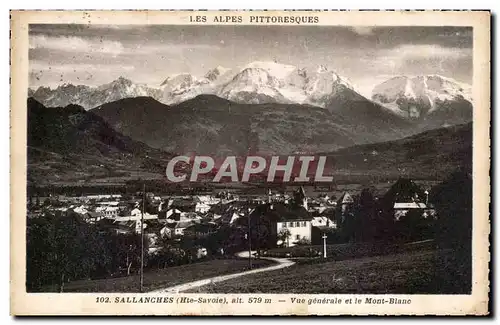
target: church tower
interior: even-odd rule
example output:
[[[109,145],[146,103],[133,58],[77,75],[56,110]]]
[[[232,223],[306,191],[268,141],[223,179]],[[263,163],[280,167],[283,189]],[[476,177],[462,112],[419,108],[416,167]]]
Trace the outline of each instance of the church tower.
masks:
[[[294,200],[295,204],[296,204],[303,207],[307,210],[308,210],[308,206],[307,197],[304,189],[302,185],[294,194]]]

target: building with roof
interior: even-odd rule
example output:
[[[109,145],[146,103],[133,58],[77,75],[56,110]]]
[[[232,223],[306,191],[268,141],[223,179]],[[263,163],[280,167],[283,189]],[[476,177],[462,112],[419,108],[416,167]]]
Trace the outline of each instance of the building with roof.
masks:
[[[416,211],[425,218],[434,214],[433,209],[429,209],[428,204],[428,192],[424,190],[413,181],[410,179],[400,178],[391,187],[386,194],[383,199],[386,206],[393,209],[394,215],[394,219],[397,221],[411,211]]]
[[[195,237],[199,238],[206,237],[216,232],[218,228],[218,225],[212,222],[207,222],[209,223],[201,223],[193,224],[184,229],[184,235],[189,236]]]
[[[279,219],[276,224],[276,230],[279,235],[285,228],[289,231],[290,235],[286,240],[284,244],[288,247],[296,245],[296,241],[305,240],[311,241],[312,237],[312,217],[308,211],[302,206],[297,206],[281,204],[273,204],[272,208],[277,214]]]
[[[321,216],[317,216],[313,217],[311,223],[313,227],[324,227],[334,229],[338,228],[337,227],[337,223],[331,219],[324,215],[319,215]]]
[[[183,236],[184,234],[185,229],[193,225],[194,223],[190,221],[183,221],[176,223],[174,227],[174,231],[173,234],[177,236]]]
[[[296,191],[294,192],[294,196],[293,194],[295,204],[301,206],[306,210],[308,210],[308,199],[303,186],[299,186],[301,187]]]
[[[110,218],[118,217],[120,210],[120,208],[116,206],[98,206],[100,207],[96,207],[95,212],[105,217]]]
[[[354,199],[353,198],[348,192],[344,192],[337,201],[336,210],[336,222],[340,225],[344,225],[347,219],[353,216]]]
[[[340,206],[342,210],[342,212],[344,212],[350,208],[354,203],[354,199],[353,198],[348,192],[344,192],[337,202],[337,206]]]

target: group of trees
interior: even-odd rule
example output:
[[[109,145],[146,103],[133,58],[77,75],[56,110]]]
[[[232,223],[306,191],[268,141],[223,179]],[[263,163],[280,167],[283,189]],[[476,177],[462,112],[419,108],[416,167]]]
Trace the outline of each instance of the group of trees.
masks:
[[[395,217],[393,201],[389,201],[389,206],[386,206],[387,202],[383,200],[376,200],[372,192],[368,189],[363,189],[359,197],[355,197],[355,202],[352,208],[352,213],[351,218],[347,218],[351,222],[346,222],[346,227],[342,227],[342,236],[349,241],[363,242],[370,241],[386,242],[395,241],[413,241],[432,238],[433,236],[435,221],[431,216],[424,218],[422,209],[409,210],[406,214],[400,216],[399,220]]]
[[[83,279],[92,279],[105,278],[135,274],[139,272],[141,259],[141,235],[134,233],[117,233],[102,223],[90,224],[85,221],[76,213],[70,211],[47,214],[41,217],[27,219],[27,273],[26,280],[27,290],[31,292],[51,290],[56,286],[58,291],[64,291],[64,284],[68,282]],[[245,235],[242,229],[224,225],[208,235],[189,235],[173,238],[159,238],[156,242],[157,251],[149,255],[149,235],[144,236],[144,269],[154,268],[158,269],[195,262],[217,255],[225,255],[241,250],[246,244]]]
[[[354,202],[343,211],[340,205],[336,209],[336,218],[339,228],[333,235],[336,242],[403,241],[414,241],[424,239],[435,238],[444,246],[451,246],[465,250],[471,242],[472,216],[472,178],[466,173],[461,171],[452,174],[448,179],[431,190],[429,201],[433,203],[435,210],[435,217],[429,216],[424,218],[420,209],[411,210],[396,221],[394,214],[394,199],[386,198],[376,199],[370,189],[363,189],[359,196],[353,196]]]
[[[45,285],[57,285],[60,291],[64,291],[64,283],[71,280],[110,277],[120,274],[129,274],[138,270],[140,264],[141,248],[140,236],[136,234],[117,234],[113,232],[86,222],[77,214],[72,212],[66,213],[59,212],[52,214],[48,214],[43,217],[27,219],[27,270],[26,283],[28,291],[41,291]],[[147,250],[147,241],[145,241],[143,249]]]

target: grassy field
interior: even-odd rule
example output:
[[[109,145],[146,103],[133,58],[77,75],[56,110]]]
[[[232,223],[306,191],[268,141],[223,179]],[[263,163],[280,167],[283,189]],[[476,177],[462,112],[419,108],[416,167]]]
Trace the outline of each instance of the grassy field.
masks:
[[[248,259],[216,259],[208,261],[167,268],[153,271],[146,271],[144,274],[144,285],[145,291],[150,291],[188,282],[207,278],[220,275],[235,273],[248,270]],[[79,280],[65,284],[64,288],[64,292],[139,292],[139,286],[140,278],[138,274],[133,276],[94,280]],[[252,260],[253,268],[264,267],[274,263],[267,260]],[[57,290],[56,286],[46,287],[46,292],[53,292]]]
[[[348,293],[392,294],[459,293],[467,293],[470,289],[470,273],[463,269],[457,268],[460,264],[451,250],[428,250],[394,254],[382,256],[375,256],[313,264],[297,264],[285,269],[249,275],[242,278],[216,283],[195,289],[191,292],[214,293],[333,293],[337,294]]]
[[[382,243],[370,243],[366,242],[358,243],[347,243],[343,244],[327,245],[327,260],[342,260],[363,257],[385,255],[407,252],[427,250],[436,248],[433,240],[426,240],[413,243],[396,243],[392,244]],[[263,256],[283,258],[296,258],[309,257],[314,260],[307,263],[314,263],[316,259],[320,262],[326,261],[322,258],[323,252],[323,245],[301,245],[297,246],[271,249],[263,252]]]

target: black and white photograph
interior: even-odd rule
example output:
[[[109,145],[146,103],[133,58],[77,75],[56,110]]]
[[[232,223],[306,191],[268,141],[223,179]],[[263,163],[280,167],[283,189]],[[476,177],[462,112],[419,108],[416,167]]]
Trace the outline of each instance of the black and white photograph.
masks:
[[[489,115],[489,107],[478,107],[474,91],[474,27],[459,25],[329,25],[315,25],[322,21],[311,12],[263,14],[258,13],[209,15],[194,11],[183,16],[185,24],[35,23],[28,24],[26,122],[25,293],[79,293],[114,294],[96,299],[115,304],[142,302],[138,299],[174,299],[170,295],[186,294],[184,302],[211,303],[203,294],[218,294],[223,305],[239,303],[226,294],[253,294],[258,304],[280,304],[279,300],[259,294],[289,294],[288,304],[300,303],[300,294],[308,294],[305,304],[335,304],[336,295],[365,295],[358,302],[367,305],[410,305],[412,295],[471,295],[473,291],[473,236],[475,223],[488,221],[488,216],[476,213],[473,141],[478,109]]]

